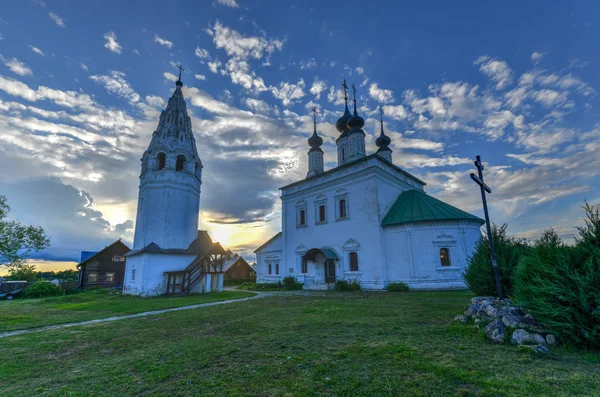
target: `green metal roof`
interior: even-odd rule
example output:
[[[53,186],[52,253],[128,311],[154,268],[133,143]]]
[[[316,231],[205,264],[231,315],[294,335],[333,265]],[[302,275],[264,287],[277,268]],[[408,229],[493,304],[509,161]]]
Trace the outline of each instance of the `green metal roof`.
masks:
[[[463,220],[484,223],[482,219],[459,209],[428,195],[421,191],[412,189],[413,190],[404,191],[398,198],[382,221],[382,226],[389,226],[415,222],[448,220]]]

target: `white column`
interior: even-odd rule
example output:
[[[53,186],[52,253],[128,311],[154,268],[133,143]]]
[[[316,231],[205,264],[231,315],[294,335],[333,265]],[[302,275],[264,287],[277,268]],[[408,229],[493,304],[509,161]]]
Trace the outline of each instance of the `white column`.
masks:
[[[217,291],[222,292],[220,291],[224,291],[223,290],[224,274],[223,273],[219,273],[217,277],[218,277],[218,282]]]
[[[211,292],[211,274],[206,274],[204,280],[205,284],[205,288],[204,292],[207,293]]]

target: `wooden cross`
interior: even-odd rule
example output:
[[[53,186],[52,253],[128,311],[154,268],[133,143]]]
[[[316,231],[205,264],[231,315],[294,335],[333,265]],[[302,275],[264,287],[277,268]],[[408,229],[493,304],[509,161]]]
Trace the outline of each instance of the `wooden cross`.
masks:
[[[481,157],[477,154],[474,164],[478,170],[478,175],[471,173],[470,175],[471,179],[477,183],[480,187],[483,205],[488,238],[491,253],[492,265],[497,290],[499,299],[503,299],[503,294],[499,271],[498,269],[492,233],[487,204],[486,192],[491,194],[492,190],[489,186],[485,184],[483,174],[484,167],[481,161]]]
[[[344,78],[342,85],[344,89],[345,100],[347,101],[348,99],[348,87],[345,79]]]
[[[175,67],[178,69],[179,69],[179,81],[181,81],[181,75],[182,71],[186,70],[182,67],[182,65],[180,64]]]

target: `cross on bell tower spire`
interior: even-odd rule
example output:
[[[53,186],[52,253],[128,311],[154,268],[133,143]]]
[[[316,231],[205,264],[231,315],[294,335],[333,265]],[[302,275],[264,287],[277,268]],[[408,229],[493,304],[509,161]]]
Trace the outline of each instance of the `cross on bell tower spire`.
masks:
[[[183,84],[181,80],[182,71],[186,70],[181,66],[183,65],[180,64],[175,67],[178,69],[179,69],[179,73],[177,82],[176,83],[177,86],[182,86]]]
[[[344,78],[342,85],[344,89],[344,95],[346,103],[347,105],[348,97],[348,86],[345,79]]]

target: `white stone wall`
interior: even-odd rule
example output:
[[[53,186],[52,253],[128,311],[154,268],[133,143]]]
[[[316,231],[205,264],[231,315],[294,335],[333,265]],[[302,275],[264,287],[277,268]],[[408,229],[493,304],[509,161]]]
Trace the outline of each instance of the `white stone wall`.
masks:
[[[141,176],[141,181],[138,200],[138,208],[133,249],[140,249],[153,242],[157,244],[162,248],[187,248],[192,241],[197,237],[199,206],[200,206],[200,182],[197,177],[191,174],[165,169],[164,170],[148,171]]]
[[[144,253],[127,258],[123,289],[124,294],[144,296],[154,296],[164,294],[166,290],[167,279],[163,272],[172,271],[179,271],[183,270],[195,259],[196,255],[178,255],[156,254]],[[135,269],[135,279],[133,279],[133,272]]]
[[[464,288],[465,286],[462,276],[467,263],[467,259],[472,253],[477,242],[481,236],[480,225],[472,222],[444,221],[446,222],[427,222],[386,227],[384,234],[386,257],[388,265],[388,282],[404,282],[416,289],[431,289]],[[439,255],[440,248],[448,248],[450,252],[450,258],[451,266],[442,267]]]
[[[258,283],[265,282],[275,282],[283,278],[282,277],[268,274],[268,265],[270,262],[273,266],[273,273],[274,271],[274,264],[280,264],[280,270],[283,269],[282,265],[284,265],[283,258],[283,237],[280,235],[259,251],[256,252],[256,267],[255,269]]]

